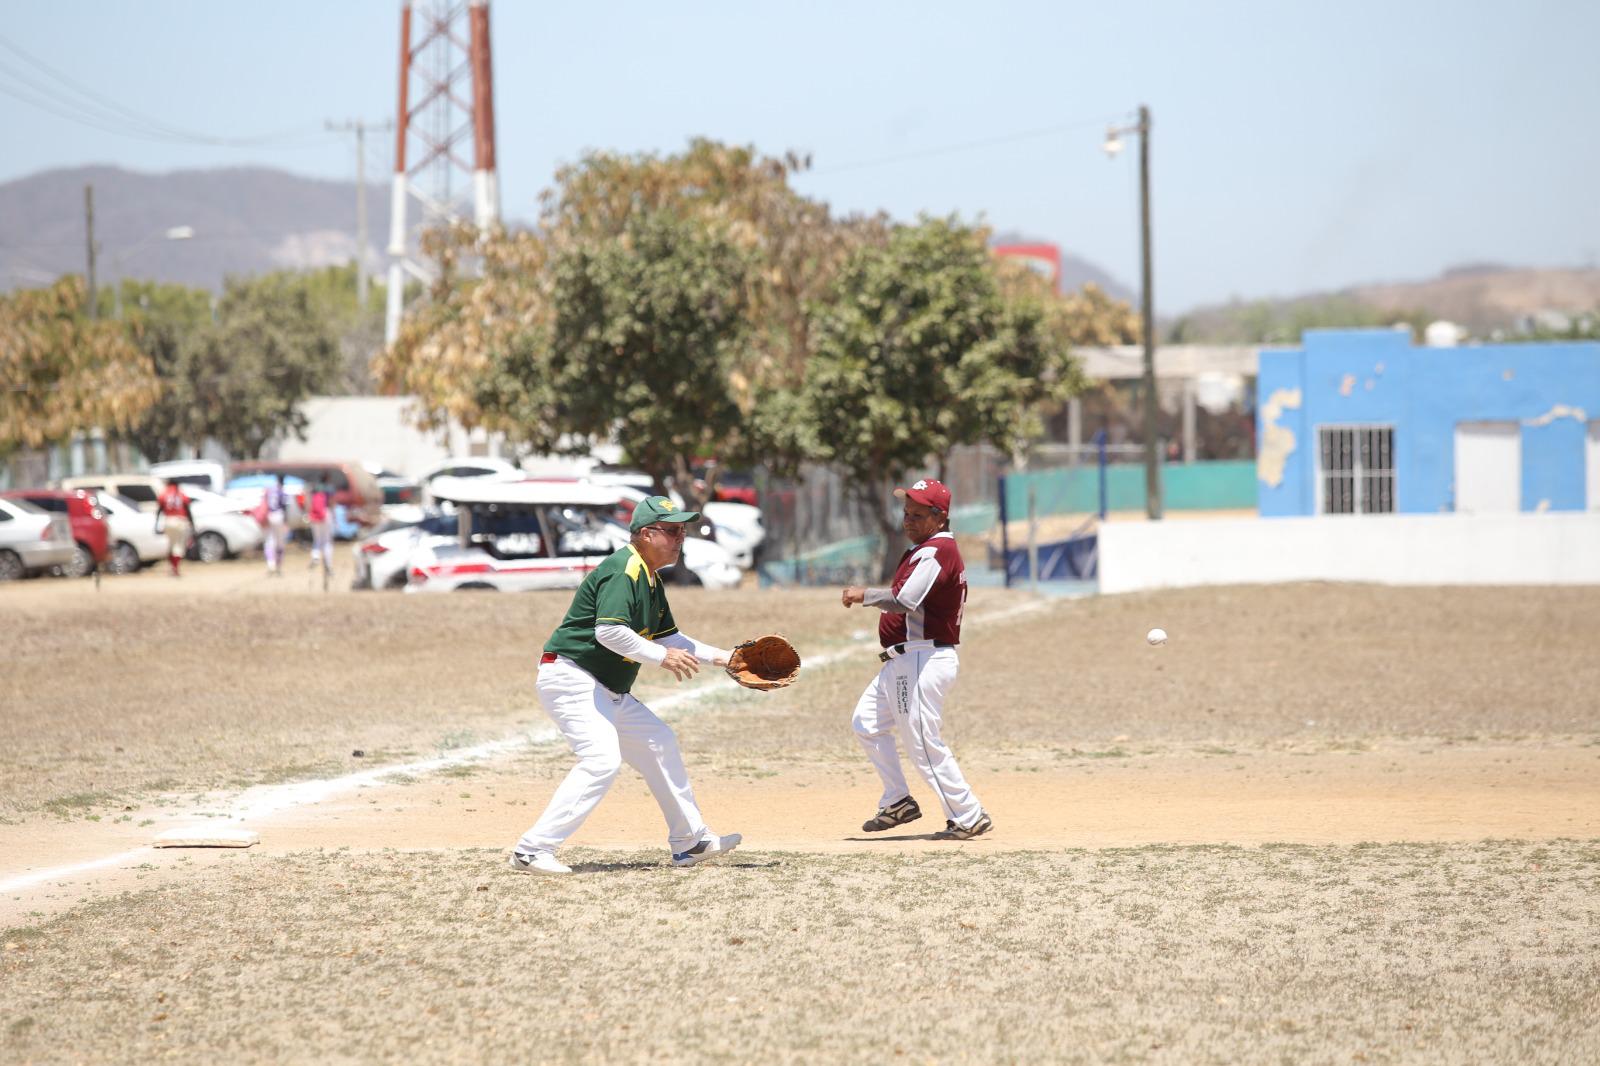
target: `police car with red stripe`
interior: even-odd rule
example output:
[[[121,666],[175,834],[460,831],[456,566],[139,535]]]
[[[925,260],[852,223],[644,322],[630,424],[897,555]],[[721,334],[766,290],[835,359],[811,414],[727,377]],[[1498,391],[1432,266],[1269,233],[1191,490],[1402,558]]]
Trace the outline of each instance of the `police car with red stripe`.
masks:
[[[407,592],[474,590],[516,591],[576,587],[591,570],[630,538],[622,519],[621,496],[615,487],[556,482],[504,482],[442,477],[433,480],[428,491],[440,508],[456,515],[458,528],[455,538],[431,537],[413,550],[407,564]],[[712,541],[691,536],[685,543],[682,563],[664,572],[670,581],[727,589],[738,585],[742,573],[727,551]]]

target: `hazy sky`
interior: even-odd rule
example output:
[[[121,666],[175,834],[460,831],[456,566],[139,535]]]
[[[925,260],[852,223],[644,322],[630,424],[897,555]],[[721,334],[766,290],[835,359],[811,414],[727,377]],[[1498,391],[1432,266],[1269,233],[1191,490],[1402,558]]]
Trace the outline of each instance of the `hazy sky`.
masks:
[[[1135,286],[1139,277],[1136,150],[1110,162],[1100,149],[1107,121],[1128,121],[1140,102],[1151,106],[1156,298],[1163,315],[1201,303],[1425,276],[1472,260],[1555,266],[1593,265],[1600,256],[1600,76],[1592,53],[1600,34],[1600,3],[1526,0],[1100,3],[1037,2],[541,3],[495,0],[491,7],[503,213],[528,220],[555,167],[590,149],[675,151],[694,135],[812,153],[816,169],[795,184],[842,212],[885,210],[897,218],[950,213],[1054,241]],[[390,118],[397,95],[399,0],[278,0],[274,3],[39,0],[11,5],[0,33],[0,182],[55,167],[104,162],[147,171],[262,163],[313,176],[353,178],[352,141],[323,132],[324,119]],[[215,138],[294,134],[282,145],[233,147],[146,140],[65,120],[17,96],[58,100],[69,93],[8,44],[124,108]],[[368,174],[392,168],[392,144],[378,138]]]

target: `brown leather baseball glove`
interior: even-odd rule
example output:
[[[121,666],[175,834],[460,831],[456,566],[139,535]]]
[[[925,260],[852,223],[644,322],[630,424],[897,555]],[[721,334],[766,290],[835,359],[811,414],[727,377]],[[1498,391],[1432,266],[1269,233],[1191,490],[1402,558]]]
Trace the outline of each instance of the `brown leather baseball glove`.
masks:
[[[781,635],[771,634],[740,643],[733,648],[726,669],[728,675],[744,687],[763,690],[785,687],[796,681],[801,665],[801,659],[793,645]]]

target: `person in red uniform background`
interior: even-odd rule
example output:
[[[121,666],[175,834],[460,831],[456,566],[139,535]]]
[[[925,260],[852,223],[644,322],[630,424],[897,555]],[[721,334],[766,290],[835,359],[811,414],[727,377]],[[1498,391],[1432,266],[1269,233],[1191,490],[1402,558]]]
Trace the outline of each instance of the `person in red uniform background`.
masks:
[[[889,588],[845,587],[841,601],[846,608],[859,604],[878,608],[882,667],[861,695],[851,725],[884,785],[877,813],[862,826],[865,832],[880,832],[921,818],[921,811],[906,782],[897,747],[897,738],[939,800],[947,825],[934,839],[965,840],[991,831],[993,823],[972,792],[954,756],[940,734],[943,706],[960,670],[957,649],[967,590],[964,565],[949,526],[951,493],[941,482],[927,478],[894,493],[905,501],[902,526],[912,545],[901,559]]]
[[[157,498],[159,520],[167,538],[170,575],[175,578],[180,576],[180,562],[187,549],[194,525],[190,501],[177,482],[168,482]]]

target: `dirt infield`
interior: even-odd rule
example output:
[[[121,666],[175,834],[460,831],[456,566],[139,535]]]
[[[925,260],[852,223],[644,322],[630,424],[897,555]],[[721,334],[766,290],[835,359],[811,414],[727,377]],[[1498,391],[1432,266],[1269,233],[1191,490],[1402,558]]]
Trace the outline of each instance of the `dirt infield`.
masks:
[[[1161,1061],[1583,1061],[1600,1053],[1600,661],[1587,645],[1600,627],[1600,594],[1576,589],[1392,589],[1326,585],[1198,590],[1064,602],[975,588],[949,720],[954,745],[998,831],[960,846],[928,840],[937,815],[882,837],[859,833],[878,786],[848,731],[848,710],[874,668],[867,612],[842,610],[833,591],[674,592],[675,613],[688,632],[721,643],[777,628],[810,662],[796,689],[753,695],[705,674],[685,689],[647,671],[642,694],[669,707],[708,817],[747,842],[723,868],[676,872],[666,865],[659,814],[637,777],[627,772],[569,849],[579,875],[555,885],[512,875],[498,864],[571,763],[531,697],[532,656],[569,597],[351,594],[229,563],[178,581],[30,582],[1,589],[15,635],[0,660],[0,982],[0,1057],[7,1061],[260,1060],[481,1060],[510,1042],[528,1059],[853,1059]],[[268,796],[276,809],[244,818],[263,838],[251,851],[152,851],[142,845],[166,825],[233,822]],[[1142,643],[1154,624],[1173,635],[1164,649]],[[431,772],[390,772],[428,758]]]

